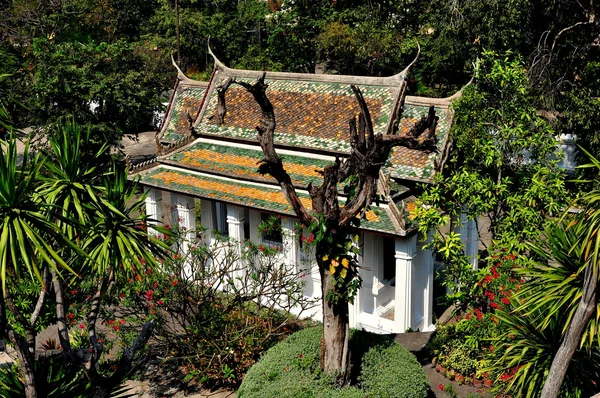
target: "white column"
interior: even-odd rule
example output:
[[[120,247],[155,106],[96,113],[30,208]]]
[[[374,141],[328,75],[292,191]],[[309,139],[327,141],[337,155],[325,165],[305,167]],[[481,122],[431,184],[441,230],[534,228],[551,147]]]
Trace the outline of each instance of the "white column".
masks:
[[[477,269],[478,239],[479,239],[478,235],[476,222],[467,218],[466,214],[461,213],[459,218],[455,221],[459,224],[455,228],[456,233],[460,234],[464,249],[464,253],[468,256],[473,269]]]
[[[173,215],[174,224],[176,221],[182,234],[183,241],[179,249],[183,256],[188,253],[191,243],[195,241],[195,233],[196,229],[195,224],[194,203],[194,199],[191,197],[179,194],[171,194],[174,214]]]
[[[147,222],[148,227],[147,230],[149,235],[159,236],[159,235],[155,229],[150,227],[151,225],[158,225],[162,224],[162,195],[161,191],[155,188],[150,188],[147,196],[145,200],[146,214],[149,220]]]
[[[395,305],[395,313],[394,320],[396,324],[396,328],[398,332],[403,332],[412,326],[412,284],[413,260],[416,254],[416,247],[417,239],[415,234],[411,237],[407,238],[396,238],[395,242],[396,274]]]
[[[245,268],[241,259],[242,251],[242,246],[245,238],[244,233],[244,209],[238,206],[227,204],[227,214],[228,232],[230,241],[233,246],[233,250],[235,250],[235,255],[236,261],[233,265],[234,269],[233,275],[234,279],[243,278],[245,272]]]
[[[261,238],[258,232],[258,227],[261,221],[260,212],[255,210],[249,209],[249,216],[250,220],[249,225],[249,238],[253,243],[258,244],[261,242]]]
[[[295,272],[299,272],[299,246],[298,241],[299,237],[295,228],[297,220],[289,217],[282,217],[281,221],[283,240],[283,248],[285,256],[285,263],[290,266],[292,266]]]
[[[201,220],[202,226],[204,230],[204,243],[209,249],[212,244],[212,239],[213,235],[212,231],[216,228],[216,223],[215,204],[213,200],[202,199],[201,206]]]
[[[432,331],[435,327],[433,323],[433,297],[434,275],[434,264],[435,256],[432,250],[430,249],[422,252],[423,258],[423,267],[424,279],[423,277],[424,287],[423,291],[424,297],[424,304],[423,308],[424,312],[423,325],[423,331]],[[427,244],[433,239],[433,231],[429,231],[428,235]]]
[[[469,233],[469,237],[466,248],[466,253],[470,258],[471,265],[474,270],[478,269],[478,256],[479,236],[478,231],[477,224],[476,220],[468,220],[467,226]]]

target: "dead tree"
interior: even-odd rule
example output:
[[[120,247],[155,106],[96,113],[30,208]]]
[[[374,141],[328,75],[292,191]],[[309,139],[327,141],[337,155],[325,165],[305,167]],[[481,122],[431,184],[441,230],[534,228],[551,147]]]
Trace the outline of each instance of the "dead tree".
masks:
[[[394,146],[400,146],[429,152],[435,150],[435,128],[437,119],[433,108],[403,136],[395,134],[401,115],[400,111],[385,134],[375,134],[369,111],[360,89],[355,86],[351,86],[360,108],[360,114],[349,121],[351,152],[348,158],[338,159],[323,169],[323,183],[317,187],[309,185],[309,191],[312,202],[312,212],[303,205],[294,186],[275,149],[274,140],[276,121],[273,106],[266,94],[267,86],[264,73],[254,83],[236,82],[252,94],[262,111],[260,122],[257,127],[258,139],[264,154],[259,170],[275,178],[301,223],[313,231],[321,231],[322,239],[316,239],[316,259],[322,280],[323,314],[324,327],[321,357],[321,366],[326,373],[345,376],[348,362],[348,338],[349,320],[348,303],[360,285],[357,262],[339,250],[340,244],[343,250],[348,250],[348,235],[355,231],[360,219],[375,197],[379,173]],[[337,184],[347,182],[352,176],[353,194],[348,197],[344,205],[340,206]],[[406,84],[400,86],[401,110],[406,96]]]

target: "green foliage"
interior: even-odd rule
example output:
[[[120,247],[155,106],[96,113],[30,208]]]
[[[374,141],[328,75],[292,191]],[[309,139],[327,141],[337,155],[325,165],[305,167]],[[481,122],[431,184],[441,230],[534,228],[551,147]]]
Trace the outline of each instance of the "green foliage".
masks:
[[[6,294],[7,288],[7,283],[13,283],[20,278],[23,273],[27,273],[29,277],[41,281],[41,265],[45,264],[58,271],[62,269],[73,272],[71,268],[56,250],[52,247],[52,243],[57,242],[82,253],[71,241],[64,236],[55,224],[47,220],[43,212],[47,206],[35,192],[37,181],[43,162],[39,155],[29,156],[29,144],[26,143],[19,169],[17,165],[17,144],[14,135],[9,141],[1,143],[3,147],[0,153],[0,258],[2,291]]]
[[[36,371],[45,376],[42,380],[38,380],[38,389],[40,396],[51,398],[57,398],[66,396],[79,398],[94,397],[95,393],[90,381],[86,377],[82,370],[69,366],[58,359],[44,359],[35,363]],[[4,367],[0,368],[0,388],[2,391],[2,396],[6,398],[20,398],[25,397],[25,391],[23,381],[19,374],[19,369],[18,365],[13,365],[8,368]]]
[[[38,383],[38,389],[40,396],[48,398],[61,398],[65,397],[80,398],[91,398],[96,396],[96,390],[87,378],[82,370],[66,364],[63,359],[57,358],[50,358],[41,360],[36,362],[35,366],[38,373],[44,376]],[[19,366],[15,364],[9,367],[4,367],[0,368],[0,386],[3,398],[21,398],[25,397],[24,385],[22,379],[19,375]],[[127,394],[128,389],[124,387],[117,387],[109,396],[114,397],[118,396],[122,398],[132,397],[135,395]]]
[[[598,191],[593,190],[582,197],[583,211],[577,215],[567,215],[545,228],[544,235],[531,244],[532,261],[519,271],[524,277],[523,287],[513,299],[513,311],[497,311],[503,327],[503,333],[498,336],[498,345],[501,349],[489,358],[489,368],[502,383],[496,389],[501,392],[530,397],[534,397],[542,390],[550,367],[584,293],[584,274],[589,268],[598,266],[600,240],[598,240]],[[596,382],[600,376],[599,358],[598,317],[598,304],[581,336],[571,336],[580,339],[579,349],[575,351],[561,388],[561,396],[588,396],[597,390]],[[591,168],[600,170],[600,163],[592,157]]]
[[[50,40],[44,37],[34,40],[33,54],[37,66],[33,78],[31,90],[32,94],[28,104],[32,114],[31,122],[37,125],[43,125],[63,117],[72,116],[79,123],[90,122],[96,139],[114,145],[119,141],[123,133],[136,133],[146,128],[151,117],[152,111],[159,109],[160,101],[159,96],[164,84],[160,77],[146,70],[144,51],[144,43],[138,44],[120,40],[113,43],[97,42],[75,43]]]
[[[421,233],[436,230],[430,246],[440,254],[447,268],[448,282],[453,291],[452,301],[467,304],[472,297],[464,291],[474,282],[459,236],[452,232],[442,235],[440,228],[459,218],[462,212],[469,219],[476,219],[482,215],[489,218],[492,245],[518,252],[527,250],[526,240],[536,237],[546,224],[552,221],[547,216],[559,213],[566,204],[568,196],[565,187],[563,174],[557,166],[557,144],[552,130],[546,121],[539,117],[530,94],[527,73],[520,58],[510,53],[502,57],[492,52],[484,52],[478,67],[476,83],[466,88],[461,98],[455,102],[455,120],[451,132],[455,149],[442,175],[438,174],[433,185],[426,187],[415,213]]]
[[[378,397],[427,397],[428,382],[419,364],[411,354],[388,337],[374,335],[364,332],[353,332],[349,342],[356,373],[360,372],[359,380],[360,386],[335,387],[335,377],[324,374],[320,371],[319,358],[322,330],[318,327],[305,329],[292,335],[266,352],[259,362],[249,370],[238,392],[240,398],[289,396],[300,397],[329,397],[344,398],[369,396]]]
[[[283,264],[283,250],[245,242],[241,253],[237,249],[237,244],[224,239],[208,247],[198,242],[186,242],[191,246],[188,253],[177,252],[155,267],[145,262],[145,272],[134,276],[119,274],[111,293],[103,302],[102,316],[108,329],[118,337],[119,344],[128,345],[136,338],[138,327],[152,319],[155,325],[155,342],[152,349],[164,359],[163,368],[167,371],[174,371],[184,381],[209,387],[236,388],[250,366],[256,362],[264,351],[294,330],[297,318],[286,311],[292,307],[300,309],[314,306],[316,301],[303,297],[304,285],[293,268]],[[89,297],[81,305],[71,309],[68,318],[77,319],[89,310],[89,299],[93,286],[89,290],[72,292],[80,298]],[[171,235],[180,247],[183,243],[185,232],[174,226]],[[115,313],[114,309],[117,305],[124,309],[121,313]]]

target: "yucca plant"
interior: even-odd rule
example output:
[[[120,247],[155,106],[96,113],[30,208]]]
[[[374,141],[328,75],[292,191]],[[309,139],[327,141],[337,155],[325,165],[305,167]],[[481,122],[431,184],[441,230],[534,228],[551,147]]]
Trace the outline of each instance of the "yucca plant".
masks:
[[[600,382],[600,377],[594,364],[598,363],[600,307],[598,292],[600,245],[600,191],[595,189],[582,196],[580,203],[581,212],[575,215],[567,214],[560,220],[546,228],[541,238],[529,246],[536,261],[530,266],[520,270],[527,281],[522,289],[515,297],[515,310],[513,314],[499,314],[499,318],[510,327],[509,337],[521,336],[516,341],[509,341],[505,334],[503,342],[507,353],[495,364],[496,368],[509,367],[519,367],[510,386],[522,394],[552,398],[569,393],[575,394],[593,392],[591,381]],[[600,169],[600,162],[589,154],[592,164],[584,166]]]
[[[36,373],[43,375],[38,380],[38,390],[40,396],[48,398],[95,398],[97,390],[87,378],[82,369],[67,365],[63,360],[55,358],[47,359],[36,361],[35,366]],[[4,368],[0,368],[0,389],[2,398],[21,398],[25,397],[25,389],[22,377],[19,377],[19,367],[17,363],[10,367]],[[122,398],[133,397],[135,394],[127,394],[128,389],[122,386],[115,389],[110,396],[118,396]]]

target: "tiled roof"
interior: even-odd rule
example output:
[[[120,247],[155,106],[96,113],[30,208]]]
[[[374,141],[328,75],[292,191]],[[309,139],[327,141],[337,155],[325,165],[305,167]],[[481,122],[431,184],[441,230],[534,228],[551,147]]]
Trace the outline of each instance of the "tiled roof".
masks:
[[[159,166],[139,174],[141,184],[168,190],[201,198],[221,201],[238,205],[288,215],[296,215],[284,195],[278,187],[269,187],[264,185],[241,182],[232,179],[215,177],[190,171],[183,170],[163,165]],[[388,209],[373,206],[361,222],[361,229],[397,235],[403,234],[398,231],[391,219]],[[310,198],[308,194],[300,192],[299,196],[305,207],[310,208],[312,207]]]
[[[161,141],[176,142],[167,153],[159,157],[155,167],[140,173],[143,184],[201,197],[284,214],[294,214],[276,182],[270,175],[260,175],[258,167],[263,154],[257,140],[255,126],[259,124],[261,116],[260,108],[250,94],[239,85],[231,84],[225,95],[227,112],[222,126],[216,125],[217,87],[230,77],[239,82],[253,82],[261,72],[232,70],[216,62],[216,68],[208,85],[188,79],[180,71],[178,85],[170,106],[165,125],[161,132]],[[359,107],[349,84],[355,84],[360,88],[370,111],[376,133],[385,133],[392,116],[397,109],[400,84],[404,78],[403,74],[385,78],[298,74],[267,72],[265,82],[269,85],[267,95],[273,105],[277,123],[274,140],[285,167],[297,188],[304,189],[309,183],[320,185],[322,181],[321,170],[333,161],[335,156],[345,157],[350,153],[348,121],[359,113]],[[441,155],[395,147],[382,171],[392,178],[390,187],[397,203],[373,208],[362,222],[362,228],[391,234],[405,235],[412,227],[408,212],[404,212],[404,220],[398,219],[408,201],[397,195],[397,186],[402,186],[402,180],[429,181],[435,171],[435,159]],[[431,105],[435,106],[438,119],[436,131],[440,153],[447,143],[451,117],[448,107],[450,99],[433,99],[407,96],[397,134],[403,134],[427,113]],[[194,120],[194,142],[180,139],[190,136],[190,117]],[[310,197],[305,193],[300,195],[306,207],[311,208]]]
[[[263,157],[263,152],[259,146],[251,147],[243,147],[227,145],[221,145],[217,143],[199,140],[181,151],[168,156],[161,160],[161,162],[200,171],[243,179],[276,184],[276,180],[268,174],[263,175],[258,172],[258,163]],[[333,161],[285,154],[281,156],[286,170],[292,179],[295,186],[305,187],[311,182],[318,187],[322,181],[322,175],[318,172]]]
[[[188,113],[194,121],[199,110],[206,90],[206,86],[194,85],[188,85],[180,84],[175,91],[174,96],[171,100],[171,103],[168,115],[166,115],[166,122],[161,131],[163,141],[171,142],[176,141],[189,133],[189,126]]]

